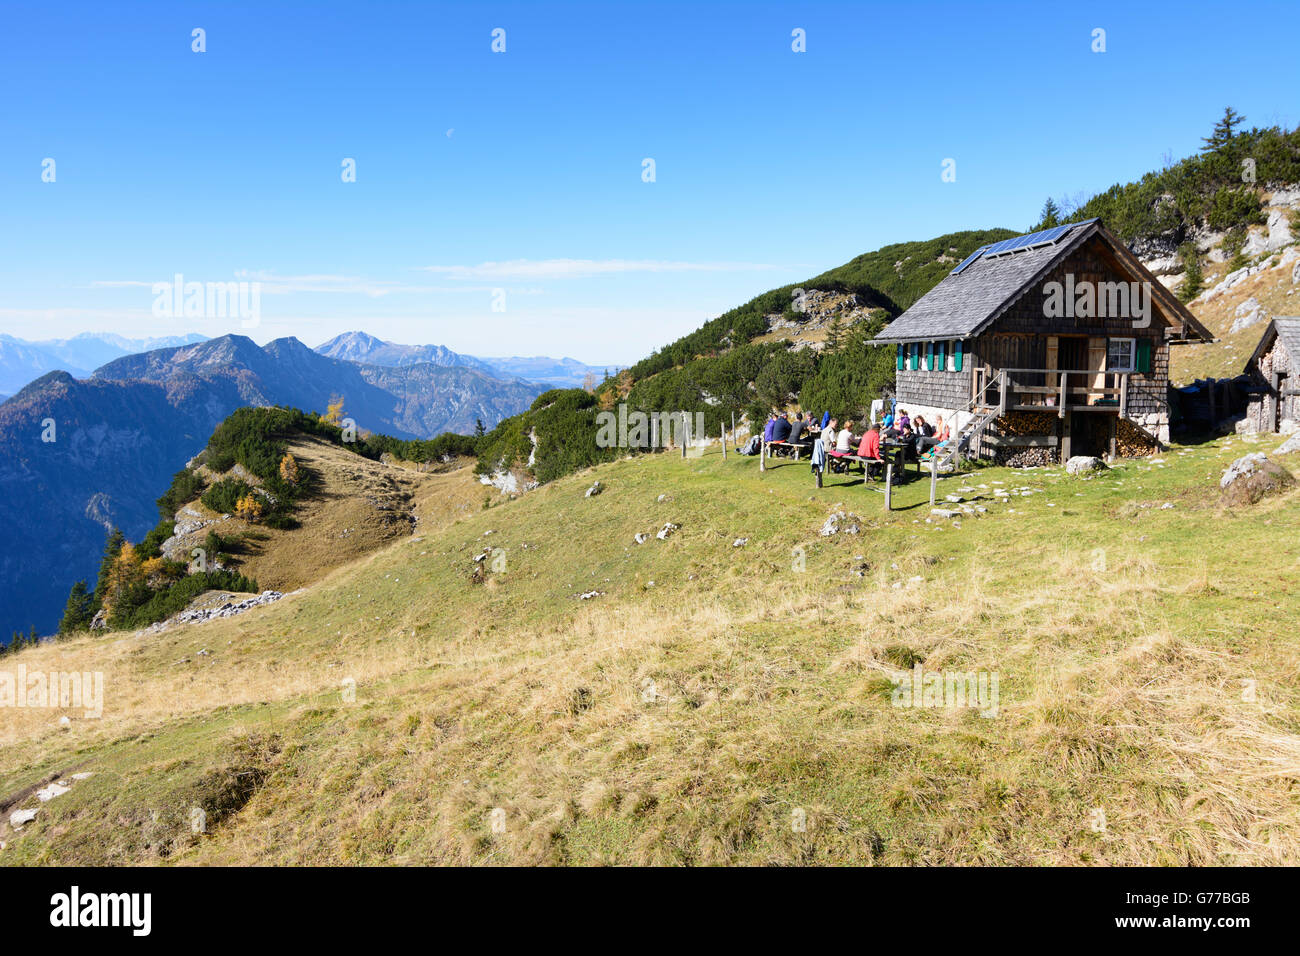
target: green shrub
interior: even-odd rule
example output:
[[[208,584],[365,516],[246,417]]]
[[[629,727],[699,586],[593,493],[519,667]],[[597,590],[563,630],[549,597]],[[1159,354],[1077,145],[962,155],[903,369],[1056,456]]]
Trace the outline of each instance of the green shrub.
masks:
[[[187,467],[176,473],[168,489],[157,501],[160,518],[166,520],[172,519],[177,511],[186,504],[198,498],[203,491],[205,482],[201,476]]]
[[[201,498],[202,503],[211,510],[225,514],[235,513],[237,501],[253,491],[250,485],[238,478],[225,478],[210,486],[203,494]]]
[[[140,555],[144,559],[161,556],[161,545],[174,534],[174,522],[169,519],[164,519],[150,531],[146,535],[137,549]]]
[[[1223,186],[1214,192],[1206,218],[1207,225],[1216,230],[1244,229],[1246,225],[1263,222],[1262,204],[1258,194],[1254,190],[1244,187],[1233,187]]]

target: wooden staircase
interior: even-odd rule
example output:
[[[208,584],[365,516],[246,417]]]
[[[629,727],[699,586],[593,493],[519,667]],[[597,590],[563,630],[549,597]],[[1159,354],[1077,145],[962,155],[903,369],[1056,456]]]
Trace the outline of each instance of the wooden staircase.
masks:
[[[969,452],[990,424],[1004,413],[1004,409],[998,405],[989,406],[985,399],[988,390],[997,385],[1000,400],[1004,395],[1003,384],[1004,373],[1000,372],[987,381],[961,412],[972,416],[961,428],[937,463],[940,470],[955,470],[958,460],[964,457],[969,457]]]

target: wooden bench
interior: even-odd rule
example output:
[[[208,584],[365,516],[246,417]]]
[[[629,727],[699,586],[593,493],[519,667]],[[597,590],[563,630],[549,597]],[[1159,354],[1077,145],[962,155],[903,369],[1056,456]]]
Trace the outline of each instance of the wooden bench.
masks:
[[[861,468],[864,477],[874,479],[873,472],[878,472],[883,476],[885,470],[886,462],[883,458],[870,458],[854,454],[846,455],[832,456],[838,460],[856,464]]]
[[[790,442],[785,440],[765,442],[767,457],[775,457],[778,450],[788,455],[792,450],[794,461],[800,460],[802,451],[811,451],[811,444],[804,442]]]

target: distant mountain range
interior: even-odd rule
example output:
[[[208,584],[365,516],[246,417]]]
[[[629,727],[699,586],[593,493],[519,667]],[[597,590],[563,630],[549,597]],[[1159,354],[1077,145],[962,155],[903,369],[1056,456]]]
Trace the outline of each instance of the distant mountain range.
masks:
[[[0,405],[0,543],[0,635],[35,624],[41,633],[52,633],[72,582],[95,574],[106,531],[116,525],[136,541],[158,522],[154,501],[167,487],[171,476],[204,446],[214,427],[239,406],[276,404],[323,412],[332,398],[343,397],[345,414],[361,428],[405,438],[429,438],[446,431],[469,433],[480,418],[488,429],[507,416],[527,408],[546,386],[492,377],[478,368],[422,362],[399,366],[363,364],[323,356],[292,337],[275,340],[262,347],[242,335],[227,336],[113,359],[82,381],[63,371],[48,372]]]
[[[131,339],[109,333],[83,333],[71,338],[36,341],[28,341],[0,333],[0,396],[13,394],[30,382],[50,371],[62,370],[80,378],[87,377],[91,371],[112,360],[130,354],[156,349],[186,345],[204,341],[205,337],[195,333],[182,336]]]
[[[382,340],[363,332],[354,331],[341,334],[316,347],[317,352],[332,358],[383,366],[397,367],[427,362],[439,366],[462,366],[479,369],[500,378],[518,378],[555,387],[582,387],[590,374],[599,383],[607,372],[614,373],[620,367],[588,365],[571,358],[527,357],[489,358],[460,354],[438,345],[401,345]]]
[[[399,367],[426,363],[441,367],[461,367],[477,369],[495,378],[510,379],[518,378],[552,387],[582,387],[589,374],[601,381],[606,371],[618,371],[616,366],[591,366],[571,358],[527,357],[483,358],[458,353],[439,345],[404,345],[388,342],[363,332],[355,331],[341,334],[316,347],[315,351],[330,358],[385,367]],[[0,333],[0,402],[49,371],[62,370],[77,378],[85,378],[103,365],[123,356],[205,342],[208,338],[196,333],[179,336],[133,339],[109,333],[83,333],[71,338],[31,341]]]

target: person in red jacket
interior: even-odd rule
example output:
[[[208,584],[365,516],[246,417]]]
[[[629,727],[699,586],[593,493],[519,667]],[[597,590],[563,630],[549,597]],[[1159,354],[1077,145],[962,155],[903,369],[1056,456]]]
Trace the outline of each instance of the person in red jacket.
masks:
[[[857,453],[859,457],[880,460],[880,434],[877,426],[873,424],[862,437]]]

